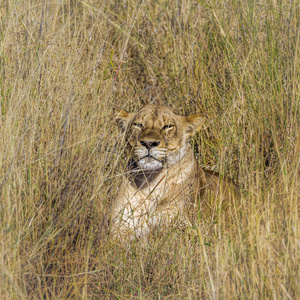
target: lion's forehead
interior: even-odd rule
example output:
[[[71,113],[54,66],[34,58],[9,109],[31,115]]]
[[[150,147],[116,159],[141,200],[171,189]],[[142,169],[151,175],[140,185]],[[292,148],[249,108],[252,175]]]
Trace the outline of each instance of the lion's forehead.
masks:
[[[176,123],[176,116],[172,111],[171,109],[165,106],[147,106],[142,109],[134,116],[134,120],[139,121],[146,123],[150,123],[155,126],[155,125],[159,126],[163,123],[170,122]]]

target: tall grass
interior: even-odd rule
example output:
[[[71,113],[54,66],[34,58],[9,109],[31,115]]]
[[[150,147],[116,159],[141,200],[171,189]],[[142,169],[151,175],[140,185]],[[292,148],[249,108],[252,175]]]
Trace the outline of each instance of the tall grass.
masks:
[[[298,299],[300,294],[299,173],[300,157],[300,40],[300,7],[298,1],[205,0],[201,1],[137,0],[120,1],[72,0],[47,1],[3,0],[0,5],[0,210],[0,299],[61,299],[65,298],[112,299],[139,298],[144,299],[203,298],[211,299],[251,298]],[[184,233],[176,228],[169,232],[154,232],[146,244],[134,241],[129,245],[121,245],[109,237],[109,208],[116,194],[125,155],[123,137],[114,125],[112,110],[116,105],[132,111],[152,102],[175,105],[183,113],[204,112],[209,116],[204,128],[192,141],[200,164],[234,179],[242,191],[243,213],[236,217],[236,223],[225,227],[218,223],[208,230],[200,221]]]

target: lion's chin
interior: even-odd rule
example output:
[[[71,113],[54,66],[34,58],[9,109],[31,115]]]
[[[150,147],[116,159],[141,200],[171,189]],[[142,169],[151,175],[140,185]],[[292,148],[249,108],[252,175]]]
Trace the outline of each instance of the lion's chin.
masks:
[[[154,170],[161,169],[163,166],[162,162],[159,161],[151,157],[146,157],[138,161],[138,165],[141,169],[148,170]]]

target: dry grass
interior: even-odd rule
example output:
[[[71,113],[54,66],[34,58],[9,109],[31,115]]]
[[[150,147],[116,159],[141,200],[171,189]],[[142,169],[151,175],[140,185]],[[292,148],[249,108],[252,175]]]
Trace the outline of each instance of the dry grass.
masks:
[[[0,215],[1,219],[0,236],[0,299],[61,299],[65,298],[112,299],[138,298],[143,299],[211,299],[250,299],[255,298],[298,299],[300,294],[300,221],[299,217],[300,111],[300,9],[298,1],[232,1],[210,0],[197,1],[145,0],[111,1],[79,0],[39,1],[5,0],[0,3]],[[225,229],[218,223],[209,233],[197,224],[186,233],[176,229],[166,233],[153,233],[148,245],[133,241],[131,245],[120,245],[108,237],[108,211],[119,182],[118,171],[123,158],[122,137],[114,125],[112,110],[116,104],[131,111],[153,101],[175,105],[184,113],[200,111],[207,113],[209,117],[206,127],[193,141],[200,163],[233,178],[242,189],[244,214],[236,217],[236,227]]]

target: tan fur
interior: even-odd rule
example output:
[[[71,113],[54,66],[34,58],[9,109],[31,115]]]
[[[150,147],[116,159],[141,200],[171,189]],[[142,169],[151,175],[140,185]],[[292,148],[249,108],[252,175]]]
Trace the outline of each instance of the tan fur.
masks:
[[[218,214],[220,209],[224,209],[233,195],[238,199],[239,191],[231,181],[225,179],[221,181],[218,174],[205,171],[199,168],[189,141],[189,137],[199,130],[205,118],[203,114],[197,114],[186,117],[181,116],[173,109],[167,106],[155,105],[147,105],[135,114],[116,109],[116,118],[120,127],[125,133],[129,154],[128,166],[123,175],[123,180],[113,207],[112,220],[112,230],[114,234],[120,236],[136,234],[138,236],[145,236],[151,229],[162,227],[176,221],[186,223],[186,215],[190,215],[191,211],[200,213],[203,218],[210,221]]]

